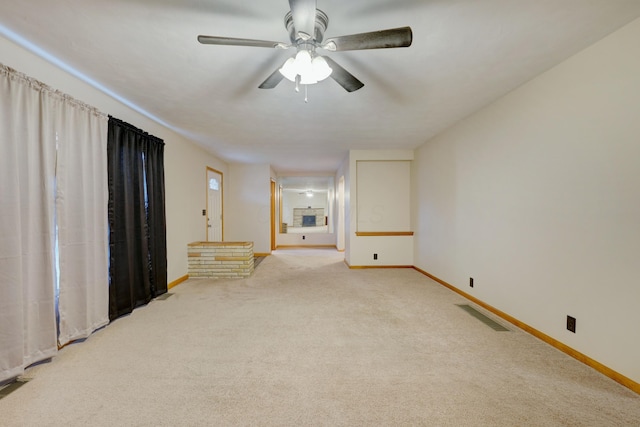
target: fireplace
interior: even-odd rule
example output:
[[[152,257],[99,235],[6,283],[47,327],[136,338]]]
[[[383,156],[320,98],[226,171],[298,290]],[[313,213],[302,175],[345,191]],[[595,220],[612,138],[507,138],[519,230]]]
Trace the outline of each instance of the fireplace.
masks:
[[[293,228],[306,227],[314,227],[318,226],[323,225],[325,221],[324,210],[323,208],[312,208],[293,208],[293,212],[292,225]]]
[[[315,227],[316,225],[316,216],[314,215],[303,215],[302,218],[302,226],[305,227]]]

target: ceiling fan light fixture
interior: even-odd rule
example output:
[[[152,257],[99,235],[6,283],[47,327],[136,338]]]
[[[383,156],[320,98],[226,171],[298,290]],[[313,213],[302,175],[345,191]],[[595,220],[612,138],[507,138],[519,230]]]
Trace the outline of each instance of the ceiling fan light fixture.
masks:
[[[299,50],[295,57],[295,61],[294,65],[298,75],[304,76],[312,72],[312,62],[311,53],[306,50]]]
[[[279,70],[279,71],[284,77],[293,82],[297,81],[296,80],[296,76],[298,75],[297,70],[295,66],[295,58],[291,56],[284,64]]]
[[[331,76],[332,70],[325,59],[319,55],[312,58],[312,53],[305,49],[300,49],[294,57],[289,58],[279,70],[284,77],[295,83],[297,76],[300,76],[299,83],[305,85],[315,84]]]
[[[305,85],[310,85],[318,83],[318,80],[314,77],[313,73],[308,73],[301,75],[300,82],[300,84]]]
[[[325,59],[321,56],[316,56],[312,61],[312,72],[314,77],[317,81],[321,81],[327,78],[331,75],[333,71]]]

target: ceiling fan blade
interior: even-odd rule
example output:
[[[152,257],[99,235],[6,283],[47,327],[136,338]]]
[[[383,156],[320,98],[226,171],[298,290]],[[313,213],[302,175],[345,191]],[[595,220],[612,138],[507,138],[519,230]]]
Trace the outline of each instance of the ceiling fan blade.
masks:
[[[341,51],[390,48],[405,47],[409,47],[412,42],[412,31],[410,27],[403,27],[399,28],[378,31],[330,38],[322,46],[329,50]]]
[[[301,32],[311,37],[314,36],[316,13],[316,0],[289,0],[290,7],[292,15],[294,28],[296,33],[300,33]]]
[[[261,89],[272,89],[276,87],[284,78],[284,77],[280,72],[278,67],[259,87]]]
[[[330,76],[332,78],[346,90],[349,92],[353,92],[363,87],[364,84],[338,64],[332,59],[328,57],[324,57],[331,69],[333,70]]]
[[[202,44],[222,45],[237,46],[262,47],[270,48],[274,48],[284,46],[284,43],[270,41],[224,37],[213,36],[199,35],[197,40]]]

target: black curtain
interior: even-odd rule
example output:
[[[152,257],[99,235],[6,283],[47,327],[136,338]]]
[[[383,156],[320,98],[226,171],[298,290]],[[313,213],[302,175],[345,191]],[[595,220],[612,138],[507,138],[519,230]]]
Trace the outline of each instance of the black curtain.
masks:
[[[145,165],[148,199],[147,220],[148,226],[147,228],[150,254],[149,258],[150,282],[153,295],[157,296],[167,292],[167,260],[166,237],[165,194],[164,169],[164,143],[160,138],[152,137],[147,146]]]
[[[131,312],[137,307],[145,304],[157,296],[167,292],[166,228],[163,155],[164,149],[164,141],[113,117],[109,117],[107,150],[108,154],[110,255],[109,316],[111,320]]]

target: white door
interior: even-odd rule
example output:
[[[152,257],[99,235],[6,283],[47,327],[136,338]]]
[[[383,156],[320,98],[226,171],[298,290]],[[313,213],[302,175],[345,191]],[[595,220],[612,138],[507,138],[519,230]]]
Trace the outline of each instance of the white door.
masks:
[[[215,242],[223,241],[222,212],[222,174],[214,170],[207,168],[207,240]]]

